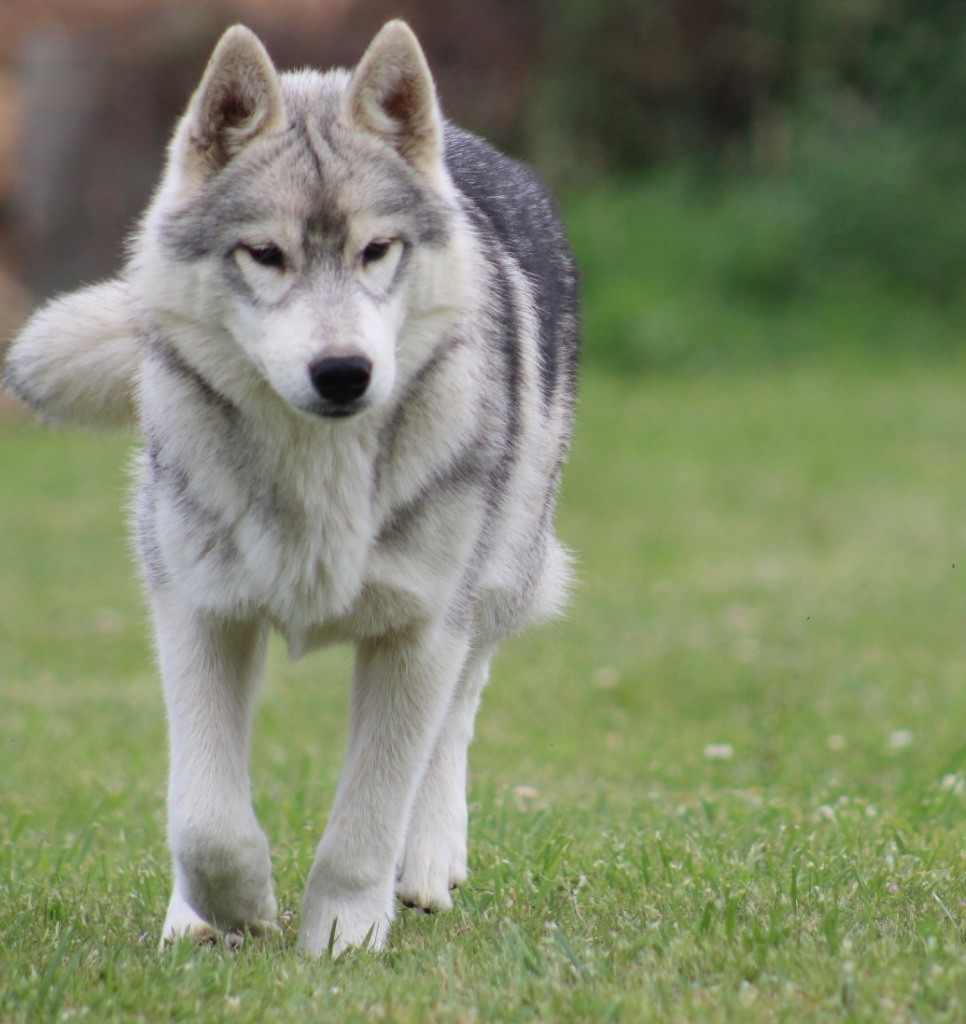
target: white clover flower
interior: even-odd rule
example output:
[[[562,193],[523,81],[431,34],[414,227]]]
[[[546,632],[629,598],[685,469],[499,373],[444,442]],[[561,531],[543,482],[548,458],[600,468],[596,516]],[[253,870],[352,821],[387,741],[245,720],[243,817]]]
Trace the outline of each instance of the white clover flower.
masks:
[[[899,729],[892,732],[888,739],[888,747],[893,750],[899,750],[907,748],[913,743],[914,737],[912,732],[907,729]]]
[[[520,812],[526,813],[537,809],[540,805],[540,795],[538,790],[534,787],[525,785],[514,787],[513,794],[513,798],[515,805]]]
[[[732,745],[728,743],[713,743],[705,746],[703,752],[705,759],[710,760],[724,761],[733,759],[734,755],[734,749]]]
[[[615,688],[619,680],[619,673],[614,667],[602,667],[597,670],[594,675],[594,682],[596,686],[602,689],[611,689]]]

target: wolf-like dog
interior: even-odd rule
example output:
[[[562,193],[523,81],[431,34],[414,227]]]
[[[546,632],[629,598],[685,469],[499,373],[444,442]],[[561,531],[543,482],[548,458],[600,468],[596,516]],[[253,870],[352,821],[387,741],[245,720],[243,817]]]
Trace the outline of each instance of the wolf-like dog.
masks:
[[[354,71],[278,73],[258,38],[239,25],[223,35],[170,143],[163,179],[134,236],[128,262],[120,277],[53,301],[34,315],[9,350],[7,385],[46,417],[107,425],[137,419],[144,442],[136,473],[135,534],[151,608],[170,727],[169,837],[175,878],[161,943],[186,935],[204,941],[278,927],[268,842],[252,810],[248,760],[254,698],[270,628],[281,632],[294,656],[331,641],[357,645],[346,761],[304,895],[298,944],[309,954],[385,944],[396,900],[427,909],[445,909],[467,872],[466,754],[492,654],[506,636],[560,608],[568,581],[568,556],[552,530],[558,483],[572,428],[578,343],[577,273],[546,189],[529,170],[443,119],[425,57],[409,27],[396,20],[380,30]]]

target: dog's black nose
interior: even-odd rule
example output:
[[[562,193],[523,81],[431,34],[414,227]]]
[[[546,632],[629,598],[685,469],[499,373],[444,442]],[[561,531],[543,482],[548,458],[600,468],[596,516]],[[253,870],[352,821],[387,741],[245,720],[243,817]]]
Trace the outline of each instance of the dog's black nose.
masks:
[[[327,357],[316,360],[309,367],[310,378],[314,387],[323,400],[333,406],[344,407],[349,406],[363,396],[370,382],[372,366],[370,360],[362,356],[355,355],[344,357]]]

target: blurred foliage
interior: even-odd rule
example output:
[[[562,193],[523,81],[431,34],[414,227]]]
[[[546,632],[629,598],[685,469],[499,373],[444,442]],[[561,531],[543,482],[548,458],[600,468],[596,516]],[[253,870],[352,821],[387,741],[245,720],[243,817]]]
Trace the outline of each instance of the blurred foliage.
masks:
[[[542,81],[531,133],[537,153],[565,159],[571,173],[635,169],[683,157],[747,163],[766,169],[786,165],[797,156],[798,142],[821,124],[832,134],[894,124],[911,129],[937,165],[949,170],[965,157],[966,141],[960,128],[966,119],[966,6],[959,0],[553,0],[545,5]]]
[[[625,370],[736,364],[804,352],[948,352],[962,347],[966,304],[966,11],[961,0],[561,0],[548,15],[542,85],[535,108],[532,157],[565,194],[567,215],[584,272],[588,354]]]
[[[586,352],[590,362],[627,372],[740,368],[794,358],[948,356],[963,349],[966,300],[962,263],[966,244],[966,189],[941,196],[920,193],[914,168],[907,161],[881,159],[857,146],[839,160],[819,152],[798,171],[771,177],[729,173],[712,180],[677,166],[624,180],[606,180],[565,193],[564,213],[582,269]]]

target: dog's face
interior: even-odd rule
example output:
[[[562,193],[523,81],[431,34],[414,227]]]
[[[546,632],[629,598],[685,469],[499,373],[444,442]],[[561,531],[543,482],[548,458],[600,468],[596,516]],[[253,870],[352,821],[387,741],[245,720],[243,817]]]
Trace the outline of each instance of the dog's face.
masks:
[[[442,168],[442,126],[431,78],[415,38],[401,23],[390,23],[375,39],[355,72],[276,74],[261,44],[246,29],[231,29],[221,40],[173,141],[164,183],[145,222],[144,299],[159,317],[186,316],[203,325],[208,351],[194,354],[199,367],[233,391],[257,378],[298,412],[311,416],[348,417],[386,403],[398,379],[397,352],[412,316],[429,314],[447,304],[445,278],[451,213]]]

